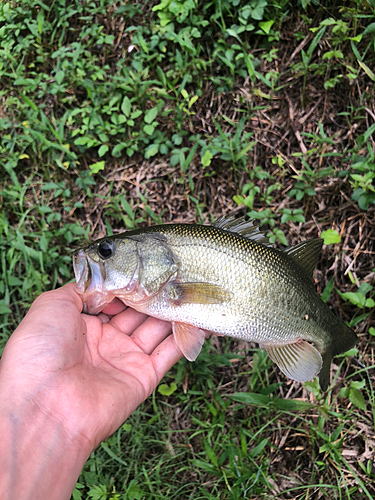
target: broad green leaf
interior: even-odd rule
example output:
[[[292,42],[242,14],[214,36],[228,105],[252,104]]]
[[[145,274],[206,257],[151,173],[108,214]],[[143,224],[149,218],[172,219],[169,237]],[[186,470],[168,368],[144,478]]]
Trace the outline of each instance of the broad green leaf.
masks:
[[[4,301],[0,301],[0,314],[7,314],[11,313],[11,312],[10,308],[6,305]]]
[[[327,302],[331,294],[334,284],[334,275],[329,281],[324,289],[322,293],[321,298],[325,303]]]
[[[172,382],[170,385],[164,384],[159,385],[158,390],[158,392],[164,396],[169,396],[173,394],[177,389],[177,386],[175,382]]]
[[[352,272],[349,269],[348,275],[350,280],[352,284],[354,284],[358,285],[356,278],[354,277]]]
[[[212,160],[213,156],[210,150],[207,149],[201,159],[202,165],[204,168],[210,165]]]
[[[152,8],[152,11],[162,10],[167,8],[170,3],[170,0],[162,0],[160,4],[156,5]]]
[[[315,405],[307,401],[302,401],[294,399],[289,399],[273,398],[273,407],[280,410],[287,411],[307,411],[312,409]]]
[[[91,487],[88,493],[88,497],[94,500],[107,500],[107,489],[105,485],[95,485]]]
[[[373,289],[373,286],[366,282],[362,282],[364,283],[361,283],[357,291],[363,295],[365,295]]]
[[[333,244],[339,243],[341,240],[339,233],[335,230],[329,229],[327,230],[322,232],[321,234],[321,238],[323,238],[324,242],[324,244],[328,245]]]
[[[103,145],[99,148],[98,152],[98,156],[101,157],[105,155],[109,149],[109,146],[107,145]]]
[[[364,411],[365,411],[367,407],[366,402],[362,394],[359,390],[352,387],[350,390],[349,395],[349,400],[357,407]]]
[[[163,85],[165,87],[167,87],[167,79],[163,70],[160,66],[157,66],[157,74],[160,81]]]
[[[190,109],[194,103],[198,100],[198,96],[196,95],[195,95],[189,100],[188,107]]]
[[[352,304],[362,308],[365,306],[365,296],[360,293],[356,292],[347,292],[340,295],[345,299],[349,300]]]
[[[131,113],[131,119],[133,119],[133,120],[137,118],[142,115],[142,111],[140,110],[135,110],[135,111]]]
[[[330,17],[330,18],[323,20],[320,24],[320,26],[328,26],[335,25],[337,22],[334,18]],[[311,31],[313,31],[312,29]]]
[[[120,497],[129,500],[142,500],[146,498],[146,494],[145,493],[135,481],[136,480],[132,480],[126,490],[126,497],[124,496]]]
[[[369,24],[366,28],[363,33],[363,37],[364,36],[370,33],[374,33],[375,31],[375,23],[370,23],[372,24]]]
[[[129,117],[131,110],[131,104],[130,99],[126,96],[125,96],[122,103],[121,108],[122,113],[127,117]]]
[[[45,191],[51,190],[59,188],[58,184],[57,184],[54,182],[51,182],[47,183],[42,186],[42,190]]]
[[[345,387],[341,388],[339,393],[340,397],[345,398],[349,397],[350,388],[348,387]]]
[[[229,29],[226,30],[226,33],[231,36],[237,39],[240,44],[242,44],[242,42],[238,35],[234,30],[229,28]]]
[[[349,350],[344,353],[337,355],[338,358],[351,357],[357,356],[358,354],[358,349],[354,347],[355,348],[353,348]]]
[[[112,156],[114,157],[118,157],[120,156],[123,149],[126,148],[126,144],[124,143],[120,143],[115,146],[112,151]]]
[[[82,495],[78,488],[78,485],[76,485],[75,488],[72,493],[72,499],[75,500],[80,500],[82,499]]]
[[[144,132],[148,135],[152,135],[155,129],[155,126],[148,124],[150,125],[145,125],[143,128]]]
[[[12,240],[11,245],[27,255],[31,258],[35,260],[40,261],[41,256],[42,258],[42,252],[38,251],[33,248],[26,245],[22,239],[18,238],[17,240]]]
[[[37,17],[38,26],[38,30],[39,34],[42,34],[43,30],[44,17],[44,13],[43,9],[40,9],[40,10]]]
[[[270,32],[271,28],[274,23],[274,20],[268,20],[270,21],[263,22],[259,22],[259,27],[268,35]]]
[[[292,399],[284,399],[275,397],[271,397],[266,395],[255,393],[235,393],[229,397],[235,401],[240,403],[258,406],[265,406],[285,411],[305,411],[309,410],[315,406],[315,405],[309,402]]]
[[[288,246],[288,242],[282,230],[275,228],[273,231],[273,233],[276,237],[283,245]]]
[[[251,13],[251,17],[255,20],[257,20],[261,21],[263,17],[264,11],[264,9],[267,5],[267,1],[265,0],[257,0],[256,4],[251,4],[254,5],[254,6]]]
[[[158,113],[158,109],[155,107],[156,108],[152,108],[146,111],[145,114],[144,119],[147,124],[151,124],[154,120],[156,117]]]
[[[52,211],[51,207],[43,205],[40,205],[38,208],[39,213],[42,214],[48,214],[52,212]]]
[[[262,394],[254,393],[247,393],[243,392],[245,393],[235,393],[229,397],[231,398],[231,399],[239,403],[261,406],[266,406],[271,403],[271,398],[268,396]]]
[[[65,74],[66,73],[62,70],[59,70],[55,75],[55,79],[56,83],[61,84],[64,78]]]
[[[90,175],[97,174],[99,171],[104,170],[105,166],[105,161],[101,161],[90,165],[89,167],[90,171]]]
[[[86,145],[91,139],[89,137],[85,136],[78,137],[74,142],[75,145]]]
[[[109,137],[108,135],[104,133],[99,133],[101,134],[98,134],[99,139],[104,143],[110,142],[109,141]]]
[[[239,195],[235,195],[234,197],[233,195],[233,200],[239,205],[245,204],[244,203],[245,200],[243,196]]]
[[[353,381],[350,383],[350,387],[352,388],[359,389],[357,390],[363,389],[366,385],[366,381],[364,380],[360,380],[362,381]]]
[[[145,158],[148,159],[152,156],[156,155],[158,153],[159,149],[159,145],[157,144],[152,144],[148,146],[145,151]]]

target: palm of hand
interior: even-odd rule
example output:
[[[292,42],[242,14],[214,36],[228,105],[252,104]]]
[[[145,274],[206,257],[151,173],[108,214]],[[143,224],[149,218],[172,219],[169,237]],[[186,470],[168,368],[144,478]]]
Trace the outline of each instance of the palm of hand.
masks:
[[[11,370],[13,383],[19,387],[10,386],[12,394],[19,398],[31,402],[51,418],[58,419],[66,433],[72,438],[84,441],[93,449],[104,439],[115,431],[132,412],[155,388],[163,376],[182,355],[170,334],[170,324],[147,316],[128,308],[110,319],[104,315],[97,317],[81,314],[82,304],[71,283],[60,289],[44,294],[34,303],[27,316],[13,335],[4,352],[2,369]],[[107,311],[113,313],[125,307],[108,306]]]

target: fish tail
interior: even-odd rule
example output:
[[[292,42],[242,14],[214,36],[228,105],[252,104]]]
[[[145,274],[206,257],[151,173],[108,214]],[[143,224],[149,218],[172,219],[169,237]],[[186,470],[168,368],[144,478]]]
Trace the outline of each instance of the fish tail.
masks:
[[[358,340],[357,336],[352,329],[347,326],[344,321],[340,319],[337,324],[333,329],[331,336],[331,342],[325,353],[322,353],[323,364],[319,376],[319,380],[320,386],[323,391],[327,391],[330,381],[330,369],[332,358],[349,350],[356,344]]]

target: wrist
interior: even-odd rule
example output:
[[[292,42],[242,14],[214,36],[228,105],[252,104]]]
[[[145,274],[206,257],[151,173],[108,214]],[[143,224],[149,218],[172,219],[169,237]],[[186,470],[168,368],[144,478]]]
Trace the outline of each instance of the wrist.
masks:
[[[57,413],[52,415],[42,396],[40,402],[26,397],[22,403],[17,404],[12,397],[1,399],[0,408],[0,434],[2,438],[2,444],[0,452],[0,498],[24,500],[31,499],[36,500],[50,498],[57,500],[69,499],[79,475],[92,450],[92,446],[89,440],[78,431],[74,432],[66,426],[66,422],[63,415]]]

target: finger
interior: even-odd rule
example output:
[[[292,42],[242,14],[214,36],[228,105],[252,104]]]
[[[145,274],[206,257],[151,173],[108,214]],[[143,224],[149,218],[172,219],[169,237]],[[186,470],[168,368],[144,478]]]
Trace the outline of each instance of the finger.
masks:
[[[136,311],[129,307],[126,310],[120,313],[115,316],[110,320],[110,324],[125,334],[130,335],[138,328],[139,328],[148,317],[146,314]]]
[[[120,300],[116,297],[114,300],[103,309],[104,314],[111,316],[117,315],[125,310],[127,306]]]
[[[64,319],[64,333],[66,337],[73,336],[76,334],[76,329],[81,326],[77,323],[82,307],[82,301],[80,297],[76,292],[74,283],[70,283],[60,288],[43,293],[34,301],[26,316],[18,327],[15,332],[16,336],[22,331],[26,329],[29,334],[35,331],[40,333],[42,326],[48,327],[49,333],[55,334],[61,330],[62,318]]]
[[[132,340],[138,345],[143,352],[147,354],[151,354],[154,350],[171,332],[171,324],[165,321],[151,317],[149,317],[137,328],[131,336]]]
[[[33,345],[32,349],[26,349],[25,355],[32,359],[33,366],[39,364],[43,366],[68,366],[77,362],[80,357],[85,341],[86,325],[81,315],[82,301],[75,291],[75,285],[71,283],[58,289],[43,293],[36,299],[25,317],[11,337],[9,346],[16,345]]]
[[[109,316],[103,313],[99,313],[101,314],[98,314],[98,318],[102,321],[103,324],[108,323],[109,323],[110,319]]]
[[[157,374],[159,381],[163,378],[166,373],[171,369],[174,364],[182,358],[182,351],[178,348],[173,335],[169,335],[166,339],[157,346],[150,356],[153,361],[153,365]]]
[[[47,310],[66,309],[67,307],[82,310],[82,300],[80,295],[75,290],[75,283],[68,283],[60,288],[42,293],[33,303],[28,313],[34,313],[34,311]]]

